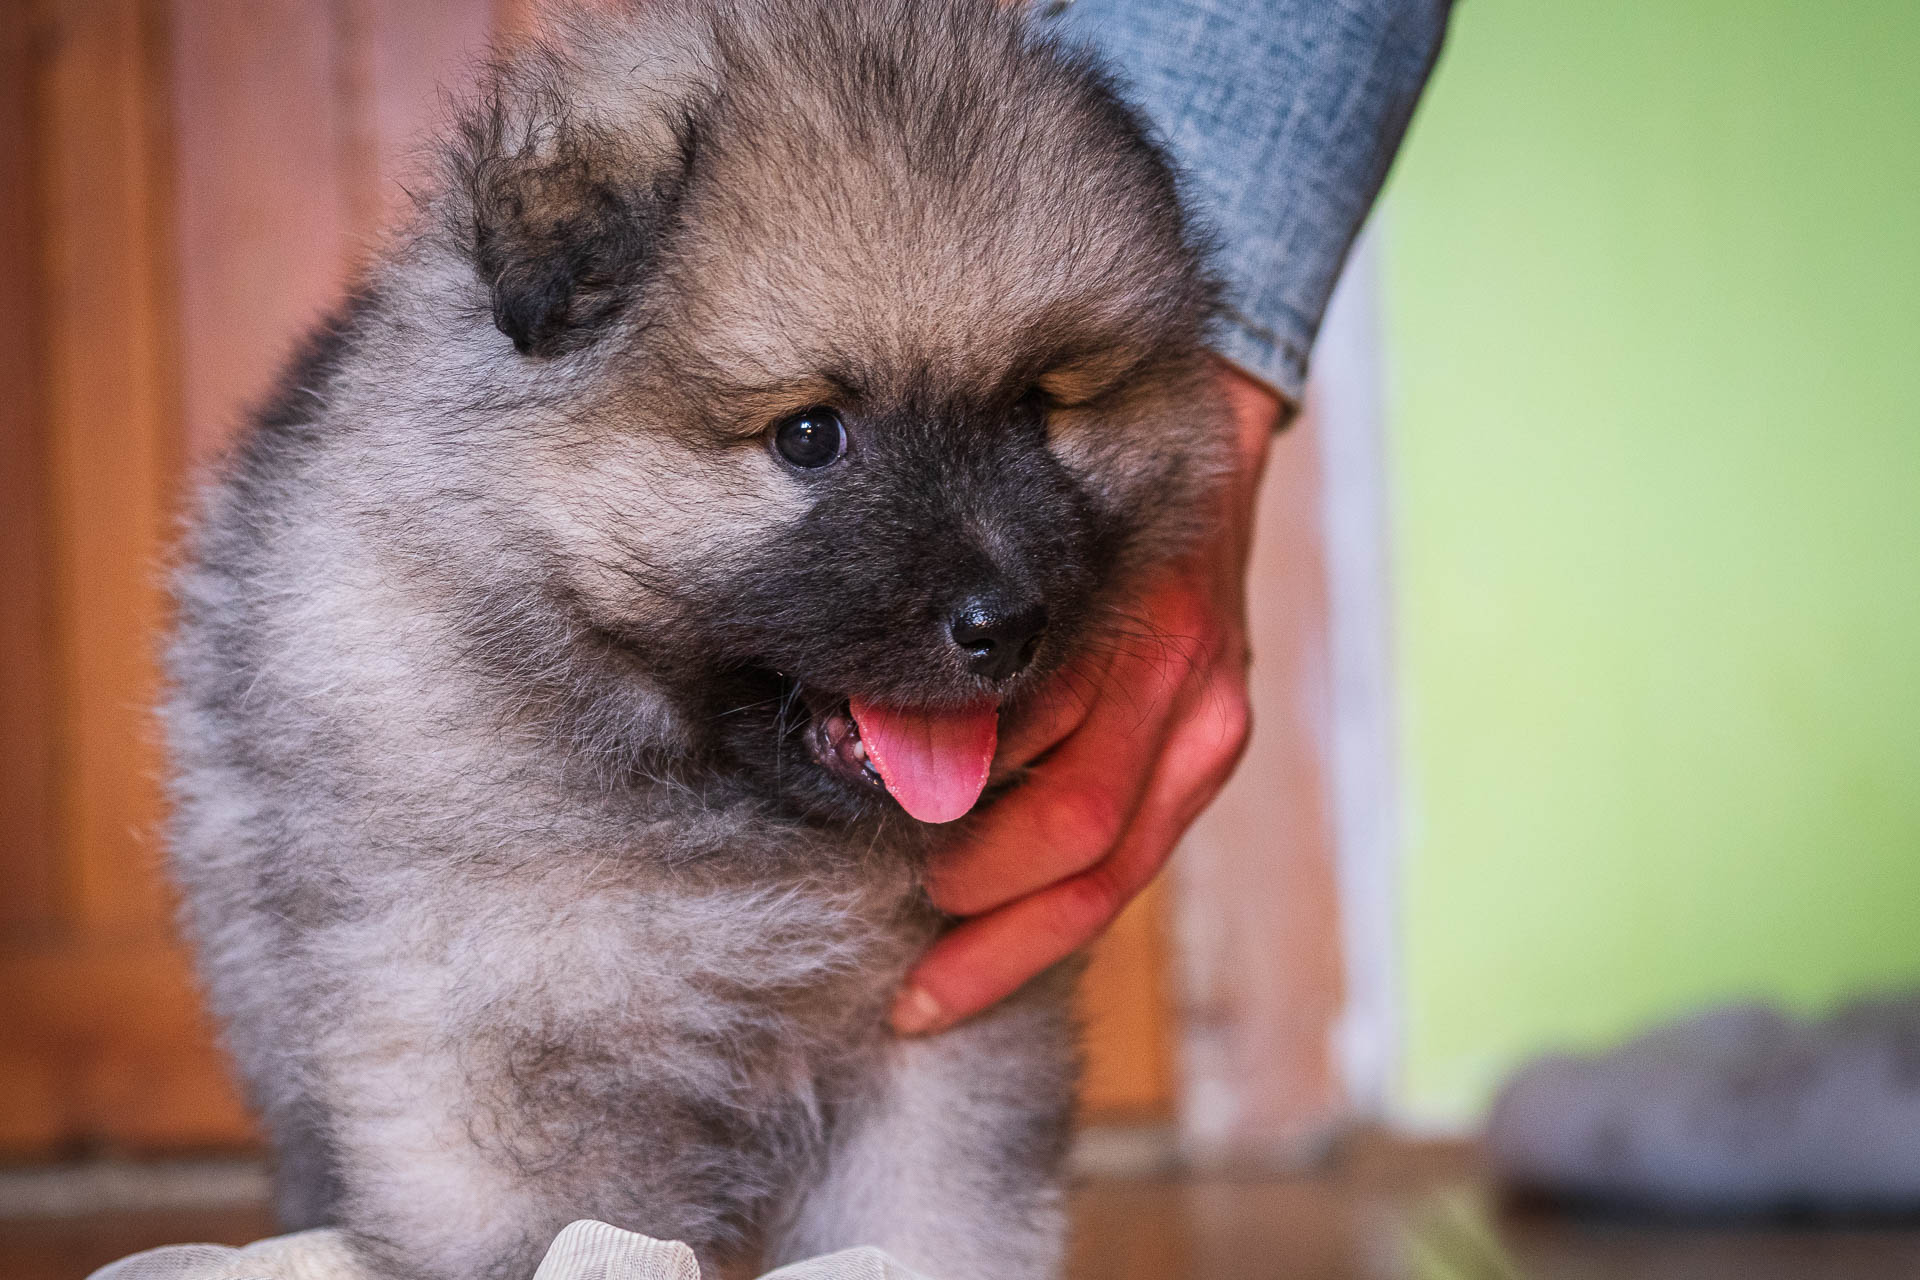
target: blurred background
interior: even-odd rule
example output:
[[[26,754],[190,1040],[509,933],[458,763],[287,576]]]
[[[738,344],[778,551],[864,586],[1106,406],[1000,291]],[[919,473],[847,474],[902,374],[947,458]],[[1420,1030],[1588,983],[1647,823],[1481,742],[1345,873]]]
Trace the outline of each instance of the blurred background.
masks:
[[[1504,1070],[1545,1044],[1598,1044],[1704,1002],[1760,994],[1803,1007],[1920,980],[1920,344],[1920,6],[1900,0],[1817,5],[1765,0],[1607,4],[1466,0],[1384,206],[1394,629],[1407,821],[1401,867],[1405,1050],[1394,1098],[1409,1118],[1451,1125],[1470,1120]]]
[[[1811,1275],[1813,1263],[1767,1238],[1628,1240],[1499,1216],[1472,1141],[1503,1078],[1543,1050],[1598,1049],[1711,1003],[1758,997],[1811,1013],[1853,996],[1920,984],[1920,269],[1920,7],[1907,0],[1810,5],[1781,0],[1468,0],[1327,326],[1306,421],[1276,446],[1255,567],[1256,741],[1239,776],[1159,884],[1103,943],[1086,998],[1093,1049],[1076,1272],[1139,1275]],[[512,0],[18,0],[0,7],[0,941],[0,1209],[0,1271],[68,1276],[145,1243],[263,1234],[251,1130],[200,1014],[158,871],[159,757],[150,723],[166,555],[183,497],[387,220],[402,208],[419,141],[490,35],[528,21]],[[1890,1233],[1826,1238],[1819,1274],[1920,1274],[1920,1243]]]

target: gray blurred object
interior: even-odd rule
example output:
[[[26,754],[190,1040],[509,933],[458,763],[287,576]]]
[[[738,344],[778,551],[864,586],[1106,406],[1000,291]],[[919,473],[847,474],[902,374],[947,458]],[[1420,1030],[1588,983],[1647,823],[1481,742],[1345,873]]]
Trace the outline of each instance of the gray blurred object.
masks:
[[[1558,1198],[1676,1214],[1907,1214],[1920,1212],[1920,993],[1907,993],[1853,1004],[1818,1022],[1802,1022],[1759,1004],[1717,1009],[1655,1030],[1611,1053],[1588,1057],[1556,1055],[1531,1062],[1508,1083],[1495,1104],[1486,1136],[1495,1171],[1511,1187]]]

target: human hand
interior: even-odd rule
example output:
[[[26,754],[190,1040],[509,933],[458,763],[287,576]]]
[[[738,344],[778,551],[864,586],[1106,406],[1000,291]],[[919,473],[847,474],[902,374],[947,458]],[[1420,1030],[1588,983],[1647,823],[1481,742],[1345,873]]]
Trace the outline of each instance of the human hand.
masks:
[[[1249,731],[1245,582],[1255,499],[1269,441],[1286,408],[1273,392],[1225,363],[1219,365],[1222,393],[1237,427],[1238,465],[1221,498],[1223,509],[1213,537],[1159,577],[1136,608],[1143,637],[1055,677],[1045,696],[1007,731],[995,760],[996,775],[1034,763],[1024,782],[984,813],[965,843],[943,854],[929,870],[928,893],[935,906],[964,920],[937,941],[910,974],[890,1014],[895,1031],[909,1035],[938,1031],[983,1010],[1098,936],[1161,868],[1184,830],[1217,794],[1239,760]]]

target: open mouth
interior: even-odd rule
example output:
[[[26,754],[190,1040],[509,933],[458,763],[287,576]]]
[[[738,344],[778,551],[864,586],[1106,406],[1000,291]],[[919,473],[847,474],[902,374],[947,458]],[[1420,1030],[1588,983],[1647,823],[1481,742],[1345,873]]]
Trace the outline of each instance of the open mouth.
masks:
[[[817,763],[836,776],[850,782],[884,792],[885,784],[865,746],[857,723],[852,716],[847,698],[823,710],[815,709],[806,735],[808,747]]]
[[[813,759],[830,773],[855,786],[885,791],[911,816],[928,824],[955,821],[971,810],[984,790],[997,744],[998,703],[985,700],[957,708],[909,708],[866,701],[858,696],[832,700],[802,691],[812,716],[805,733]]]

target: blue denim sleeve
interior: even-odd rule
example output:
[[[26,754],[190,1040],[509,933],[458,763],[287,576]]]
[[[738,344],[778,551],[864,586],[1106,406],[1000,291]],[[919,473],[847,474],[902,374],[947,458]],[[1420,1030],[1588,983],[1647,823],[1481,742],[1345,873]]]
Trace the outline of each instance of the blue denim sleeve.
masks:
[[[1227,307],[1215,344],[1219,353],[1298,402],[1305,382],[1309,352],[1336,279],[1379,188],[1439,50],[1450,0],[1070,0],[1037,6],[1062,35],[1098,47],[1184,172],[1189,197],[1218,240]]]

